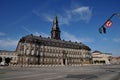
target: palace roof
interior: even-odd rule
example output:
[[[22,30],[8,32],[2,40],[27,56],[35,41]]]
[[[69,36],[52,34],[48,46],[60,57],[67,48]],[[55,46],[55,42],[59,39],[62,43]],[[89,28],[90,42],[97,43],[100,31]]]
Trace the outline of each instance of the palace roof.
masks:
[[[87,46],[84,44],[80,42],[81,43],[68,41],[62,40],[58,40],[50,38],[51,37],[46,38],[41,36],[42,35],[38,36],[34,36],[33,34],[29,35],[28,35],[21,38],[19,42],[26,43],[34,43],[38,45],[51,46],[59,47],[64,48],[78,49],[85,49],[90,51],[91,49]]]

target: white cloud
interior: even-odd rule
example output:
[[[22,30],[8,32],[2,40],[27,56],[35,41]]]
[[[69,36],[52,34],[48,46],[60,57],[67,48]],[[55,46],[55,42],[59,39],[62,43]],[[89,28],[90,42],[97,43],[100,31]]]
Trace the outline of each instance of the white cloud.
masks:
[[[32,34],[38,36],[42,35],[38,32],[36,32],[34,33]]]
[[[40,36],[40,35],[44,37],[49,37],[49,35],[45,33],[41,32],[39,32],[35,31],[37,32],[29,30],[28,28],[23,26],[22,28],[27,32],[36,36]]]
[[[47,14],[44,14],[44,19],[49,22],[53,22],[53,17],[55,17]]]
[[[89,22],[89,21],[91,18],[92,14],[92,10],[90,10],[90,8],[86,6],[82,6],[84,7],[80,7],[73,10],[72,11],[73,16],[79,20],[83,20],[84,21]]]
[[[62,36],[62,38],[68,41],[70,40],[76,42],[74,41],[81,42],[91,42],[95,41],[91,38],[87,37],[81,38],[67,32],[63,31]]]
[[[72,22],[76,21],[80,21],[89,22],[91,18],[92,14],[92,9],[91,11],[90,7],[86,6],[81,6],[83,7],[79,7],[72,9],[68,9],[64,11],[64,9],[61,13],[57,13],[57,15],[59,19],[59,23],[60,25],[63,24],[67,24],[67,25],[71,23]],[[54,15],[51,13],[47,13],[47,12],[43,14],[40,13],[42,12],[37,11],[33,11],[33,14],[37,15],[35,16],[43,17],[45,21],[52,22],[53,22],[53,19],[55,15]]]
[[[66,10],[62,16],[62,14],[58,15],[59,19],[59,23],[62,24],[67,24],[67,25],[71,23],[71,22],[78,21],[82,21],[86,22],[86,23],[90,21],[92,15],[92,11],[89,7],[85,6],[86,7],[82,6],[84,7],[78,7],[70,10]]]
[[[94,40],[93,39],[88,37],[83,37],[85,38],[81,38],[79,39],[83,42],[93,42]]]
[[[42,14],[40,11],[34,10],[33,9],[32,13],[37,16],[40,17],[44,18],[45,21],[52,22],[53,21],[53,17],[55,17],[49,14],[45,14],[47,13]]]
[[[113,41],[119,43],[120,43],[120,38],[114,38]]]
[[[18,43],[18,40],[6,39],[2,40],[0,40],[0,48],[5,48],[12,47],[16,47]]]
[[[31,33],[31,31],[27,28],[24,26],[22,27],[26,32]]]
[[[75,36],[67,32],[64,32],[63,30],[63,35],[62,33],[63,39],[68,40],[75,41],[79,42],[80,40]]]
[[[64,16],[60,15],[58,15],[59,19],[59,23],[60,25],[64,24],[69,25],[71,20],[71,15],[67,14],[69,15]]]
[[[65,24],[69,25],[67,24],[69,24],[71,19],[66,15],[67,16],[64,16],[59,14],[57,15],[58,19],[60,25]],[[49,22],[53,22],[54,16],[56,15],[52,15],[44,14],[44,20]]]
[[[0,36],[5,36],[6,34],[2,32],[0,32]]]
[[[18,40],[12,39],[7,38],[9,39],[2,38],[4,39],[0,39],[0,49],[8,50],[6,49],[11,50],[15,49],[18,43]],[[7,34],[0,32],[0,36],[5,36]]]
[[[49,35],[45,33],[42,32],[38,33],[40,32],[37,32],[33,33],[33,35],[40,36],[40,35],[44,37],[49,37]]]
[[[41,17],[40,13],[38,11],[34,10],[33,9],[32,13],[40,17]]]

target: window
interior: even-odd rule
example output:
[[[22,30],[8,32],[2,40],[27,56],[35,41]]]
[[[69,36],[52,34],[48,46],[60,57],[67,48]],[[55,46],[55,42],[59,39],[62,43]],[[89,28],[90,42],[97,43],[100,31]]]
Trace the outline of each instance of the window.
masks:
[[[31,55],[34,55],[34,50],[32,50],[31,53]]]
[[[31,58],[31,62],[33,62],[33,58]]]
[[[26,58],[26,62],[28,62],[28,58]]]
[[[20,62],[22,62],[22,57],[20,57]]]
[[[23,51],[21,49],[20,52],[21,56],[23,53]]]
[[[56,57],[58,57],[58,53],[56,53]]]
[[[36,61],[38,61],[38,58],[36,58]]]
[[[26,50],[26,55],[29,55],[29,49]]]
[[[37,57],[39,55],[39,51],[37,49],[36,53]]]
[[[44,51],[43,56],[46,56],[46,52],[45,53]]]
[[[15,62],[16,58],[16,57],[14,57],[13,59]]]
[[[43,56],[43,52],[41,52],[40,55]]]
[[[32,46],[33,47],[35,47],[34,43]]]
[[[41,45],[41,48],[43,48],[43,45]]]

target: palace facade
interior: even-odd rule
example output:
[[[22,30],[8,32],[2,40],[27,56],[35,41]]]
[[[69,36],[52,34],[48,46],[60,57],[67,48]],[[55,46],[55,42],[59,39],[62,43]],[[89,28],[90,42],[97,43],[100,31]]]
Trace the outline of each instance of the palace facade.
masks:
[[[41,36],[42,35],[38,36],[35,36],[32,34],[25,36],[20,39],[18,44],[17,47],[16,52],[18,56],[18,64],[23,65],[73,65],[90,64],[92,62],[91,51],[90,53],[91,49],[89,47],[82,43],[74,42],[69,41],[61,40],[60,33],[61,32],[58,24],[57,16],[56,16],[53,21],[53,26],[51,32],[51,39],[50,37],[46,38]]]
[[[0,65],[4,65],[8,64],[6,65],[13,64],[17,64],[17,59],[18,61],[17,57],[18,58],[15,51],[12,51],[0,50]]]
[[[110,64],[112,59],[112,54],[110,53],[105,53],[98,51],[94,51],[92,54],[93,64]]]

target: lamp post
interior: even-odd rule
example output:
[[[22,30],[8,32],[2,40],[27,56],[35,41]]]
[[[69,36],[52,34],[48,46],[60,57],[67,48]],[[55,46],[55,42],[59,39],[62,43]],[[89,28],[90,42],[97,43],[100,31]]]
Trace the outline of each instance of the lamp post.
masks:
[[[112,21],[111,20],[115,15],[119,18],[120,18],[120,14],[119,13],[115,13],[111,15],[105,22],[99,29],[99,32],[102,33],[102,32],[106,33],[106,30],[105,25],[108,27],[112,26]]]

